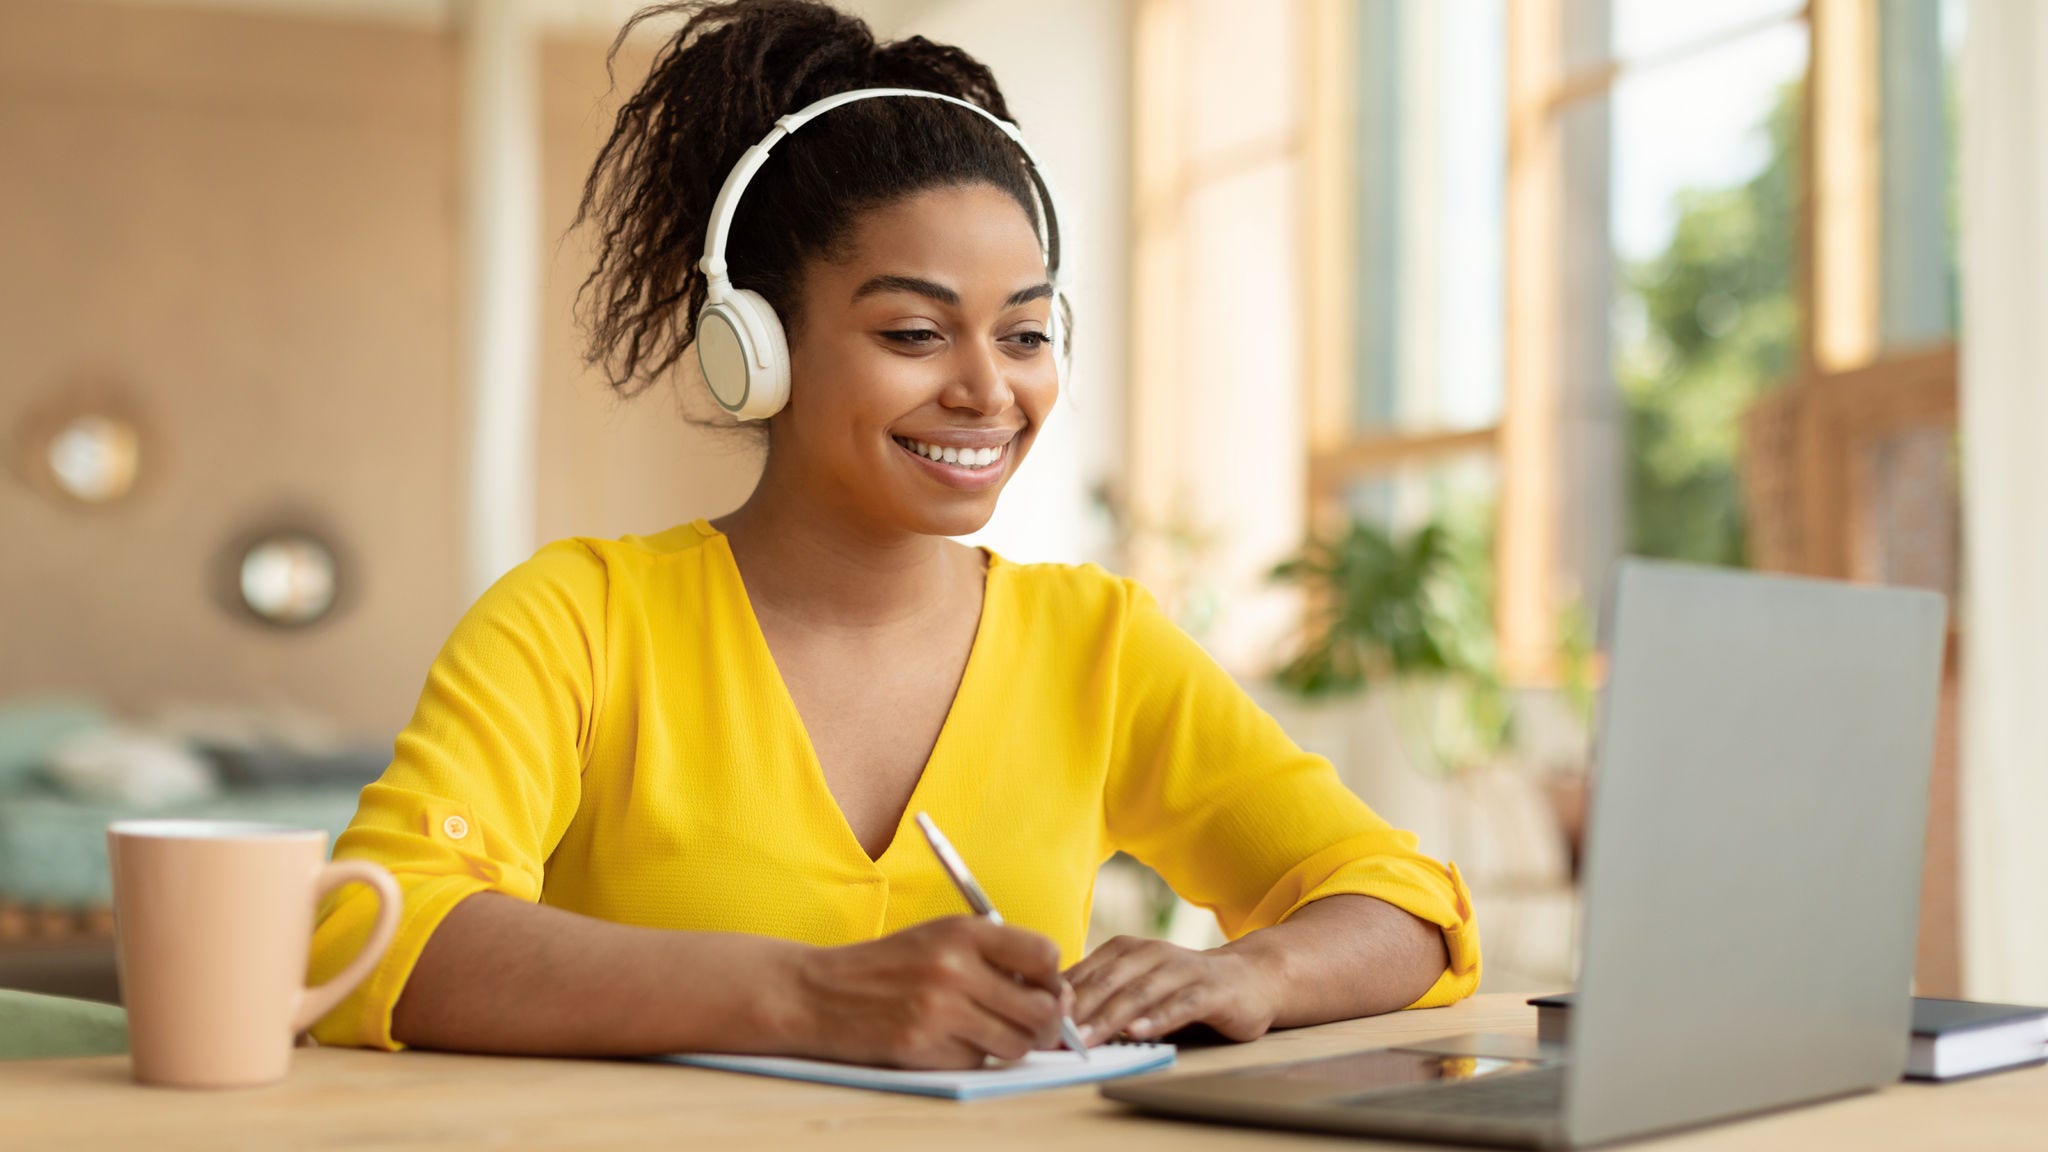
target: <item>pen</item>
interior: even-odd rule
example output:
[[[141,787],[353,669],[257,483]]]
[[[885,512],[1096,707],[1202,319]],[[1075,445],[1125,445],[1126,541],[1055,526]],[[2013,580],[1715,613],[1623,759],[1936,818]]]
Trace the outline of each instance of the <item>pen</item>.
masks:
[[[926,813],[919,811],[915,819],[945,871],[975,913],[996,924],[1004,923],[1003,917],[988,898],[950,842]],[[1070,1016],[1063,1014],[1060,1023],[1061,1036],[1066,1045],[1086,1060],[1092,1059]]]

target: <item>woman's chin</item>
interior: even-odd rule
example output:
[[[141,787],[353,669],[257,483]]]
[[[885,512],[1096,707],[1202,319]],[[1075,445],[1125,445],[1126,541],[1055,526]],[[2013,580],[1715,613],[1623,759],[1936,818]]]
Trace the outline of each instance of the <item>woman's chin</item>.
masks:
[[[968,535],[981,530],[993,517],[997,504],[997,490],[993,489],[987,492],[975,494],[974,498],[939,502],[926,502],[910,517],[921,534],[952,537]]]

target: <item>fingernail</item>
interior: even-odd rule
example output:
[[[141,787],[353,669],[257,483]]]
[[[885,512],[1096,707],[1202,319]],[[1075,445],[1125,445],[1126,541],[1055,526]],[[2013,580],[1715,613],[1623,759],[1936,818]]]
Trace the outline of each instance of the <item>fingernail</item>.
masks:
[[[1126,1029],[1131,1035],[1140,1036],[1147,1034],[1151,1027],[1151,1021],[1146,1017],[1141,1017],[1132,1021]]]
[[[1094,1035],[1094,1026],[1085,1024],[1079,1026],[1077,1030],[1080,1038],[1084,1044],[1091,1043]]]

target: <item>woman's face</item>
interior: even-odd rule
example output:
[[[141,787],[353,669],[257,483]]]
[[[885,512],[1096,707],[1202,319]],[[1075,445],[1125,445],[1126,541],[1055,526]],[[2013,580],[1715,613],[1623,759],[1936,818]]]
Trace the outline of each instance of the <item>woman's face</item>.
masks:
[[[979,183],[924,190],[859,216],[843,259],[813,261],[804,275],[802,320],[791,346],[791,399],[770,422],[770,467],[866,529],[951,536],[983,527],[1057,397],[1058,379],[1049,334],[1050,288],[1035,232],[1019,204],[993,186]]]

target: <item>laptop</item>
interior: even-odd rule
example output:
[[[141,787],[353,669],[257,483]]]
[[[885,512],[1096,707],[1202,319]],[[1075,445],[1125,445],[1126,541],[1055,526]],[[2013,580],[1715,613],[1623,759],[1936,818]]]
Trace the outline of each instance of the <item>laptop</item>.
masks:
[[[1926,807],[1945,634],[1945,601],[1935,594],[1626,559],[1617,569],[1609,606],[1613,644],[1601,712],[1585,861],[1580,975],[1568,1048],[1521,1037],[1476,1035],[1221,1073],[1151,1077],[1103,1086],[1103,1095],[1153,1113],[1252,1124],[1517,1147],[1578,1148],[1859,1092],[1899,1080],[1906,1061]]]

